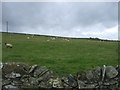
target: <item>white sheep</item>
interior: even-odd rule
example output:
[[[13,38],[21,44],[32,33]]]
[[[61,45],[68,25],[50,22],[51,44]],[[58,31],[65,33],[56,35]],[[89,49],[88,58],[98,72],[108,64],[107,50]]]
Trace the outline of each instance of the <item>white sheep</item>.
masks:
[[[30,39],[30,37],[27,37],[27,39]]]
[[[12,48],[14,46],[11,44],[5,43],[5,46],[8,48]]]
[[[68,42],[70,41],[68,40],[67,40]]]
[[[51,38],[51,40],[55,40],[55,38]]]
[[[71,40],[66,39],[62,39],[69,42]]]
[[[46,40],[49,41],[51,40]]]

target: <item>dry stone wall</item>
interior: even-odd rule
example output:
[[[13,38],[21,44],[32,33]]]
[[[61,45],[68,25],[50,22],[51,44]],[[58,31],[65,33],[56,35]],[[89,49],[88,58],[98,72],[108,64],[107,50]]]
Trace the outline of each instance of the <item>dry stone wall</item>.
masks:
[[[10,62],[8,63],[2,63],[0,67],[1,70],[2,68],[2,89],[8,90],[11,88],[17,89],[24,88],[56,88],[73,89],[87,89],[89,88],[94,89],[92,88],[97,89],[99,90],[104,88],[108,90],[120,90],[119,84],[120,80],[120,65],[118,65],[115,67],[111,66],[107,66],[99,67],[94,70],[88,70],[81,72],[79,72],[75,75],[74,76],[72,75],[71,74],[66,77],[59,77],[53,76],[53,71],[49,70],[46,66],[40,66],[36,65],[30,66],[23,63],[20,63]]]

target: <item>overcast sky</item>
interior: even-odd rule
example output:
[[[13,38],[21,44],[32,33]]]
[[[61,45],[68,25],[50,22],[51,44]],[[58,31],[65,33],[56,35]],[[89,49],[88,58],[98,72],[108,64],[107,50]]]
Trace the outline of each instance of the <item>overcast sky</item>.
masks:
[[[110,39],[117,40],[118,38],[118,3],[116,2],[70,2],[24,2],[7,2],[3,2],[2,5],[2,15],[3,27],[3,31],[6,31],[6,21],[10,22],[9,23],[9,31],[11,32],[26,33],[30,33],[44,35],[49,35],[58,36],[71,37],[82,38],[97,37],[103,39]]]

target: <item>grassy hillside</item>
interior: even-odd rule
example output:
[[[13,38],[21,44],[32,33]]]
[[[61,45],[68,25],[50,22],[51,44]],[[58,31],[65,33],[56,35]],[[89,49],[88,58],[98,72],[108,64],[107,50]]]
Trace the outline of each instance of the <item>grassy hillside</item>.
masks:
[[[70,74],[77,74],[75,73],[86,69],[93,69],[97,67],[97,66],[108,65],[113,65],[113,66],[118,64],[118,42],[109,42],[93,40],[83,39],[69,39],[69,41],[63,38],[55,38],[55,40],[52,40],[52,37],[40,36],[35,36],[29,35],[15,34],[11,34],[3,33],[3,54],[2,58],[3,62],[12,62],[10,61],[19,62],[24,62],[30,64],[36,64],[44,66],[46,66],[54,71],[56,75],[64,76]],[[4,44],[5,42],[13,44],[13,48],[6,48]],[[30,37],[30,39],[27,39],[27,37]]]

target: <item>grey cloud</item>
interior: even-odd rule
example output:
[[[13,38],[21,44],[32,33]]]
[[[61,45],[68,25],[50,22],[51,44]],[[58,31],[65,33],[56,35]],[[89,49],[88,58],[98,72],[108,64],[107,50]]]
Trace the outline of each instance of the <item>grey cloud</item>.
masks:
[[[112,4],[114,3],[90,3],[92,4],[88,3],[88,5],[84,4],[86,5],[82,8],[83,10],[84,11],[79,10],[78,13],[80,15],[81,15],[78,19],[77,17],[78,21],[77,23],[82,22],[79,24],[82,24],[84,26],[88,25],[86,26],[92,25],[98,23],[102,23],[105,27],[109,27],[110,25],[110,27],[114,26],[117,22],[116,23],[117,19],[117,14],[118,16],[117,11],[117,5],[116,5],[117,3]]]
[[[55,32],[62,35],[62,33],[66,33],[66,34],[70,32],[74,34],[75,36],[75,28],[79,28],[82,27],[82,29],[80,29],[80,32],[84,31],[83,28],[94,26],[97,24],[101,24],[102,26],[106,28],[110,28],[116,26],[117,24],[117,15],[118,17],[117,8],[117,3],[111,2],[113,3],[106,2],[108,3],[102,2],[101,3],[95,2],[90,2],[86,3],[80,2],[79,3],[73,2],[66,3],[52,2],[45,3],[41,2],[40,3],[26,2],[21,3],[19,2],[13,2],[5,3],[4,1],[3,5],[2,10],[3,8],[3,28],[4,26],[6,21],[9,21],[9,25],[12,31],[20,32],[24,32],[25,30],[23,29],[28,28],[31,30],[30,32],[38,32],[39,33],[44,32],[52,34],[52,31],[54,35],[55,33]],[[25,31],[28,31],[29,34],[29,32],[28,30]],[[38,31],[33,31],[36,30]],[[4,27],[3,29],[5,29]],[[77,31],[76,33],[78,33]],[[87,30],[86,31],[87,33]]]

